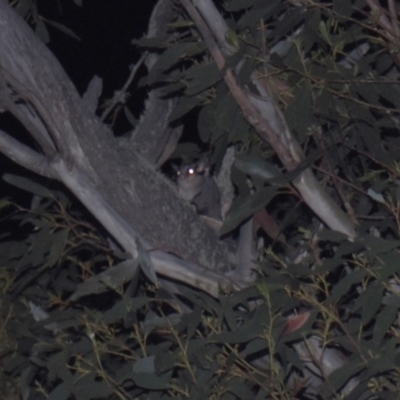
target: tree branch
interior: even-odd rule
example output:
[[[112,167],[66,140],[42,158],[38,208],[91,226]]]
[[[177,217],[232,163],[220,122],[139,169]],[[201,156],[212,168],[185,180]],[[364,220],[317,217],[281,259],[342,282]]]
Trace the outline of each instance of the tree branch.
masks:
[[[4,108],[10,112],[23,124],[27,131],[31,133],[40,146],[43,152],[50,157],[54,157],[56,153],[56,150],[52,141],[43,122],[39,117],[32,106],[28,103],[24,102],[16,103],[19,98],[13,99],[10,92],[11,90],[8,86],[4,77],[0,69],[0,103]]]
[[[142,157],[137,149],[140,143],[133,149],[118,146],[118,141],[94,114],[92,110],[80,96],[59,63],[47,48],[32,32],[20,16],[5,2],[0,0],[0,69],[6,71],[5,80],[16,92],[18,100],[25,100],[28,105],[32,105],[51,136],[57,144],[58,156],[48,161],[54,175],[50,174],[37,163],[36,170],[44,175],[54,177],[64,183],[121,245],[125,251],[135,255],[135,243],[138,238],[148,251],[157,250],[172,253],[194,264],[207,267],[220,277],[234,268],[235,260],[230,242],[220,242],[215,232],[203,223],[193,210],[178,197],[172,183],[156,170],[149,158]],[[10,151],[19,143],[6,141],[8,137],[3,135],[4,146],[9,156],[23,164],[25,158]],[[191,282],[201,282],[202,272],[193,272]],[[68,150],[60,151],[61,142],[57,138],[64,138]],[[28,169],[32,163],[25,160],[25,165]],[[176,273],[177,277],[184,279],[184,274]],[[149,132],[143,132],[147,140]],[[69,162],[69,153],[73,162]],[[46,159],[31,159],[42,161]],[[163,270],[168,275],[168,269]],[[192,278],[197,275],[198,280]]]
[[[225,59],[217,45],[209,28],[193,5],[190,0],[179,0],[198,28],[220,71],[224,71],[224,80],[247,121],[252,125],[261,138],[268,142],[275,151],[283,164],[290,171],[294,170],[305,157],[298,143],[288,130],[282,113],[267,89],[261,92],[265,97],[252,95],[247,89],[247,96],[237,83],[232,70],[226,67]],[[302,173],[300,177],[293,182],[303,199],[318,216],[331,228],[343,233],[351,238],[355,237],[354,225],[349,217],[343,212],[318,183],[311,170],[308,169]],[[262,89],[255,77],[254,84]],[[208,0],[197,0],[202,3],[211,2]]]
[[[18,164],[43,176],[53,179],[57,177],[55,171],[53,171],[48,161],[48,158],[38,153],[26,146],[22,144],[2,130],[0,130],[0,151],[13,161]]]

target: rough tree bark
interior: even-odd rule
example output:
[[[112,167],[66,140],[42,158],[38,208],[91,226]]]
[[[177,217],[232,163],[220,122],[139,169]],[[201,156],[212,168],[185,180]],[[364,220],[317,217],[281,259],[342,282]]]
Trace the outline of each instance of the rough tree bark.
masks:
[[[146,159],[146,153],[159,152],[159,141],[165,133],[155,131],[137,130],[136,140],[128,146],[120,146],[113,134],[93,113],[93,106],[83,100],[59,63],[45,45],[40,41],[23,20],[8,4],[6,0],[1,0],[0,8],[0,106],[11,113],[18,119],[40,147],[37,151],[23,143],[15,140],[10,132],[0,131],[0,151],[17,163],[41,175],[63,182],[70,190],[104,226],[125,251],[135,257],[137,253],[136,246],[138,240],[147,249],[152,257],[156,271],[168,277],[184,281],[214,294],[218,293],[218,283],[226,282],[225,273],[232,269],[235,261],[230,245],[220,241],[214,231],[201,221],[190,207],[178,198],[174,186],[156,170],[154,164]],[[146,132],[154,139],[146,142]],[[142,117],[143,126],[147,120]],[[152,93],[153,99],[158,93]]]

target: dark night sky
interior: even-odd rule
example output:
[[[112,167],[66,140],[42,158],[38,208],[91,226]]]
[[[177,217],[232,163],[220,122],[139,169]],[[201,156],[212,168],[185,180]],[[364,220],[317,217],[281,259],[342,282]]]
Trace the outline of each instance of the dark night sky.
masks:
[[[50,20],[64,24],[80,37],[81,41],[74,39],[55,29],[48,26],[51,38],[49,47],[57,57],[63,66],[81,94],[85,91],[88,83],[95,73],[103,79],[103,98],[110,98],[116,89],[121,88],[129,75],[129,66],[136,62],[140,56],[140,50],[131,44],[132,39],[141,37],[147,30],[148,21],[152,10],[157,0],[83,0],[83,7],[81,8],[75,5],[72,0],[38,0],[38,7],[39,13]],[[128,105],[134,109],[136,105],[131,101]]]

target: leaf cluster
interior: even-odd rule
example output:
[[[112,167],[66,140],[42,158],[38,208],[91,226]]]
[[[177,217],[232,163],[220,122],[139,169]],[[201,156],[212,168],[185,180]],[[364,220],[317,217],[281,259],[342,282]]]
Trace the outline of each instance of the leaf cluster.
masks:
[[[226,61],[232,69],[243,59],[238,80],[252,89],[251,75],[254,70],[274,89],[291,132],[296,135],[307,158],[302,168],[312,165],[315,173],[358,224],[358,236],[352,243],[333,231],[321,231],[315,239],[315,221],[288,184],[298,175],[284,172],[269,144],[262,143],[240,113],[198,33],[182,14],[173,27],[177,33],[171,42],[137,41],[141,46],[165,49],[145,83],[164,86],[164,95],[179,94],[180,98],[171,122],[196,109],[198,137],[209,146],[213,161],[218,165],[228,144],[235,144],[244,156],[232,175],[238,194],[227,232],[258,209],[268,206],[286,234],[290,248],[307,249],[307,257],[300,262],[273,247],[268,249],[258,267],[257,286],[214,299],[179,284],[180,297],[173,297],[140,277],[135,265],[126,266],[123,255],[110,250],[98,227],[63,194],[11,176],[8,180],[33,193],[31,209],[23,209],[15,203],[3,211],[3,234],[0,252],[3,265],[1,306],[3,370],[8,377],[19,377],[22,396],[31,399],[108,398],[289,399],[296,398],[339,399],[397,398],[400,389],[399,368],[399,250],[400,206],[398,150],[399,98],[395,64],[387,49],[392,50],[366,12],[366,2],[336,0],[331,3],[246,0],[226,0],[224,12],[232,31],[229,39],[239,52]],[[294,315],[309,315],[305,323],[294,329],[290,322]],[[253,180],[256,196],[250,196],[246,178]],[[122,271],[122,276],[102,273],[111,270]],[[327,363],[336,367],[326,370]]]
[[[218,300],[179,284],[180,297],[174,297],[140,278],[136,269],[131,266],[129,278],[111,281],[112,272],[123,268],[126,262],[100,248],[103,242],[90,222],[82,222],[79,209],[70,207],[70,202],[63,193],[14,176],[7,176],[8,181],[25,187],[33,193],[32,209],[22,209],[12,202],[3,211],[3,218],[10,230],[9,238],[0,247],[3,263],[1,310],[2,320],[3,372],[6,377],[20,377],[20,390],[28,399],[112,399],[155,398],[286,399],[334,399],[352,378],[358,383],[346,399],[372,398],[375,393],[385,393],[386,399],[399,390],[398,322],[397,315],[400,304],[397,273],[399,241],[363,235],[353,243],[330,231],[323,231],[317,243],[305,232],[302,239],[314,255],[296,264],[270,250],[265,261],[259,264],[257,284],[242,291],[223,295]],[[311,378],[304,375],[304,359],[295,349],[298,344],[318,337],[320,352],[308,348],[308,356],[318,366]],[[324,357],[331,357],[330,364],[335,362],[337,355],[347,361],[333,371],[324,371]],[[294,329],[290,321],[295,312],[308,317]],[[23,228],[22,236],[13,237],[13,223]],[[317,389],[311,385],[313,378],[323,382]],[[101,289],[91,282],[100,276]],[[183,312],[185,303],[192,311]]]
[[[399,97],[395,62],[391,56],[391,44],[385,41],[385,35],[367,13],[365,1],[335,1],[331,4],[274,1],[267,4],[257,0],[225,1],[223,11],[238,50],[234,55],[226,58],[226,67],[238,71],[237,82],[255,93],[254,75],[272,90],[278,100],[290,132],[297,138],[306,156],[304,167],[312,166],[318,178],[325,182],[329,193],[338,203],[342,203],[352,218],[363,226],[360,231],[364,232],[378,223],[360,221],[359,216],[373,219],[372,212],[377,203],[367,194],[368,190],[380,194],[383,188],[395,196],[399,171],[397,163],[398,153]],[[211,162],[219,168],[227,147],[233,145],[249,160],[246,168],[233,169],[232,175],[238,195],[232,223],[223,231],[229,231],[258,209],[265,207],[275,198],[280,197],[271,206],[274,215],[285,227],[312,223],[311,213],[297,201],[296,196],[287,184],[294,180],[304,168],[277,180],[281,183],[282,191],[265,188],[272,182],[264,177],[274,177],[285,172],[270,145],[260,140],[243,116],[223,80],[224,70],[219,71],[197,31],[182,12],[171,27],[175,33],[170,40],[161,42],[148,39],[135,40],[135,44],[158,51],[163,50],[150,74],[142,83],[153,85],[162,85],[165,96],[178,95],[179,101],[171,117],[172,122],[195,112],[195,122],[190,118],[190,129],[193,141],[203,143],[210,156]],[[390,219],[384,217],[378,230],[388,232],[392,239],[398,235],[397,218]],[[190,159],[193,147],[179,145],[176,154]],[[251,199],[246,178],[251,177],[256,192],[261,200]],[[259,159],[268,160],[269,166],[260,167]],[[297,243],[296,228],[288,232]]]

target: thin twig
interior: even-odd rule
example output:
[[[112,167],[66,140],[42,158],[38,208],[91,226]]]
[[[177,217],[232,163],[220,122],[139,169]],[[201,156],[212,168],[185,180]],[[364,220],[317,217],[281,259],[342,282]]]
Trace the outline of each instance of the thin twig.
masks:
[[[51,178],[59,178],[53,169],[52,169],[47,157],[33,150],[15,139],[2,130],[0,130],[0,152],[16,163],[43,176]]]
[[[136,74],[138,70],[145,60],[149,52],[145,52],[139,60],[131,69],[130,75],[129,76],[126,82],[122,88],[122,89],[115,92],[114,96],[109,105],[104,111],[99,119],[103,122],[107,116],[117,104],[124,101],[125,93],[126,93]]]
[[[368,4],[372,11],[372,16],[385,31],[387,34],[387,39],[391,41],[395,38],[395,32],[393,32],[392,26],[389,19],[386,14],[385,10],[382,8],[377,0],[366,0]]]
[[[393,0],[389,0],[388,3],[389,10],[391,19],[392,26],[394,31],[395,31],[396,36],[399,37],[400,33],[400,29],[399,28],[397,14],[395,5]]]

